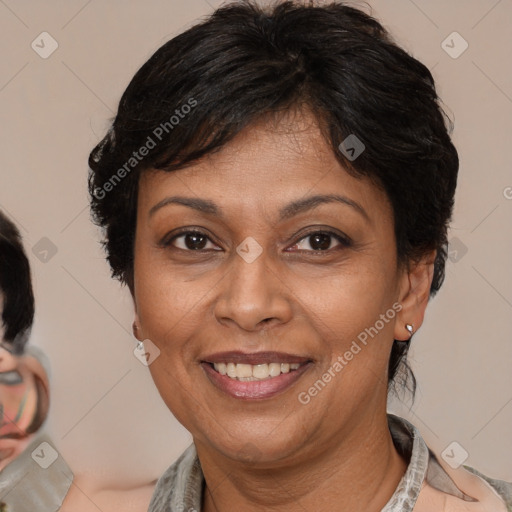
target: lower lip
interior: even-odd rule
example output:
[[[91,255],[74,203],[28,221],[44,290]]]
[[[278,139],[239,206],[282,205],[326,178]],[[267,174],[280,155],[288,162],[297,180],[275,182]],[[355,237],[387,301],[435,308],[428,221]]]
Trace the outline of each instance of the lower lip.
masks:
[[[279,376],[257,381],[240,381],[219,373],[208,363],[203,362],[201,365],[210,381],[220,390],[234,398],[245,400],[256,400],[267,399],[283,392],[293,386],[298,379],[302,376],[312,363],[306,363],[301,365],[298,369],[279,375]]]

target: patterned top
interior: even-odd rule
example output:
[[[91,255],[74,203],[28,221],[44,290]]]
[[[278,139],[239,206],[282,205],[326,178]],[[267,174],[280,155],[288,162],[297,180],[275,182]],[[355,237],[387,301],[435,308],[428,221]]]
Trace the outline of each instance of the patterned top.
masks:
[[[51,437],[43,424],[38,431],[29,435],[24,441],[28,441],[25,449],[0,472],[0,512],[56,512],[60,509],[74,478],[74,474],[64,459],[55,448]],[[38,347],[33,344],[25,348],[25,355],[30,355],[36,358],[43,367],[49,380],[51,377],[51,367],[47,355]]]
[[[0,512],[57,512],[61,506],[74,478],[73,473],[62,456],[54,448],[52,438],[45,432],[37,432],[23,452],[0,472]]]
[[[392,496],[381,512],[450,512],[512,512],[512,483],[491,479],[471,468],[447,463],[441,458],[437,458],[427,446],[416,428],[406,420],[388,413],[389,429],[398,452],[409,462],[406,471]],[[200,512],[205,481],[194,443],[165,471],[158,481],[147,512]]]

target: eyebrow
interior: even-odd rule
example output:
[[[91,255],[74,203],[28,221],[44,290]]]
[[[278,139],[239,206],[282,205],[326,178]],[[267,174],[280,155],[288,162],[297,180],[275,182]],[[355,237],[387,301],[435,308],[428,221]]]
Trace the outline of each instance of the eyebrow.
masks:
[[[308,197],[294,201],[283,207],[279,212],[279,221],[286,220],[294,216],[314,208],[322,204],[335,203],[340,203],[351,207],[362,215],[366,220],[370,222],[370,218],[364,208],[357,202],[344,196],[336,194],[330,194],[326,195],[317,195]],[[185,206],[210,215],[215,215],[224,220],[224,215],[222,209],[211,200],[179,196],[171,196],[162,200],[152,207],[149,212],[150,217],[162,208],[171,204],[177,204]]]

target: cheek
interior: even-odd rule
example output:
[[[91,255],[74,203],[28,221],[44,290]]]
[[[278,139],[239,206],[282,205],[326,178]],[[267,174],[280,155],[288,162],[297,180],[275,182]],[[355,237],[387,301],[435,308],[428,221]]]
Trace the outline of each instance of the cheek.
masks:
[[[305,313],[311,312],[310,319],[318,318],[317,326],[319,330],[325,332],[326,338],[335,342],[338,340],[347,342],[347,338],[353,338],[366,328],[372,326],[393,304],[397,297],[395,276],[392,271],[392,266],[383,261],[373,260],[353,266],[349,269],[341,269],[325,279],[304,280],[301,286],[295,289],[295,294],[299,296],[304,308]]]
[[[301,296],[301,301],[308,306],[306,310],[314,331],[318,334],[321,344],[318,348],[322,356],[321,363],[308,381],[309,388],[303,388],[302,403],[313,401],[320,415],[328,402],[340,404],[348,410],[354,410],[366,403],[376,394],[380,397],[386,392],[387,386],[386,375],[390,350],[393,340],[395,318],[400,306],[396,301],[396,277],[393,271],[393,262],[387,262],[377,259],[359,265],[355,271],[339,272],[337,276],[322,283],[317,283]]]
[[[191,325],[191,319],[194,315],[194,311],[200,306],[201,298],[206,289],[203,285],[201,294],[196,283],[191,283],[182,278],[176,277],[176,272],[169,268],[159,259],[152,257],[149,252],[139,250],[136,254],[134,270],[135,276],[135,297],[137,313],[144,337],[151,339],[162,351],[165,347],[177,345],[173,341],[186,334]]]
[[[157,389],[164,402],[176,418],[184,425],[191,425],[191,418],[200,413],[196,408],[198,401],[194,396],[194,379],[199,368],[193,364],[195,355],[189,342],[197,328],[197,322],[193,318],[194,307],[197,307],[197,300],[193,300],[189,288],[181,287],[167,276],[154,272],[146,272],[136,292],[136,297],[138,304],[138,313],[143,336],[151,340],[159,349],[159,355],[148,367]]]

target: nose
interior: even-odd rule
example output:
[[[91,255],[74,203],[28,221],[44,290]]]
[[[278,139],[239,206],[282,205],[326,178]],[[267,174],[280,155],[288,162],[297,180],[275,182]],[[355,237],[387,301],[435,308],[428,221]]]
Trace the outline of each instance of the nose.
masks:
[[[233,323],[247,331],[260,331],[276,325],[287,323],[292,316],[291,298],[288,289],[279,276],[276,269],[271,267],[264,250],[263,253],[253,261],[249,262],[245,260],[238,254],[233,255],[233,261],[227,273],[219,284],[221,292],[217,298],[215,306],[215,315],[219,322],[225,324]]]

